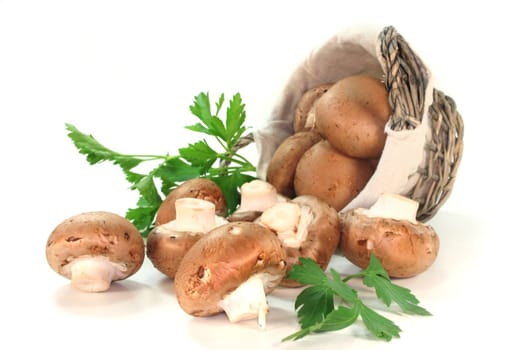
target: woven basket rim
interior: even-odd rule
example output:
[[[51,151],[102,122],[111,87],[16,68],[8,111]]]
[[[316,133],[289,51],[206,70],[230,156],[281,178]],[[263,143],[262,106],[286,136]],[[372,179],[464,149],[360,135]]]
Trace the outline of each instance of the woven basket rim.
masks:
[[[417,217],[419,221],[426,221],[434,216],[450,195],[462,156],[464,125],[453,99],[437,89],[433,89],[432,94],[433,102],[428,108],[428,114],[430,118],[431,138],[427,140],[425,147],[426,155],[426,165],[417,170],[419,177],[413,189],[403,194],[419,202]],[[404,38],[391,25],[383,29],[379,35],[380,47],[380,52],[385,63],[385,78],[384,82],[389,95],[389,102],[393,112],[390,121],[392,130],[409,130],[418,126],[422,121],[424,113],[425,97],[428,81],[428,76],[425,66]]]

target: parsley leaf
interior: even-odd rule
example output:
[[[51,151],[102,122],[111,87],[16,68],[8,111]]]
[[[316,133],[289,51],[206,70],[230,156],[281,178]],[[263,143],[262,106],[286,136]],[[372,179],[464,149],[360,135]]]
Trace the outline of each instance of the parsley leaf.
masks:
[[[372,254],[370,258],[369,267],[357,275],[363,276],[363,282],[366,286],[374,288],[376,292],[376,296],[387,306],[390,306],[392,301],[393,301],[399,305],[403,312],[410,314],[425,315],[431,315],[431,313],[425,309],[417,305],[419,301],[411,292],[410,290],[401,286],[392,283],[388,274],[384,269],[376,256]]]
[[[91,135],[83,134],[74,126],[66,123],[66,129],[69,131],[68,136],[73,142],[81,154],[86,155],[87,162],[92,165],[104,161],[111,161],[115,164],[119,165],[125,172],[135,167],[144,160],[133,156],[125,155],[115,152],[105,147],[101,144]]]
[[[351,326],[360,317],[369,332],[379,339],[389,341],[393,338],[398,338],[401,330],[395,323],[381,315],[363,303],[356,290],[347,284],[347,280],[362,276],[364,285],[375,288],[377,297],[388,307],[394,300],[404,312],[421,315],[431,315],[428,311],[417,305],[419,302],[409,290],[392,283],[388,275],[376,257],[372,255],[368,268],[359,273],[343,279],[336,270],[330,269],[329,273],[325,273],[312,259],[301,257],[288,274],[288,277],[308,286],[296,297],[295,308],[301,329],[282,340],[297,340],[313,333],[339,330]],[[340,304],[335,306],[335,295],[339,298]]]
[[[310,327],[322,321],[334,308],[333,292],[331,293],[330,289],[322,285],[315,285],[303,290],[296,299],[295,304],[295,308],[297,312],[299,322],[302,328]]]
[[[219,116],[225,100],[224,93],[220,95],[213,112],[208,93],[198,93],[190,107],[190,112],[199,119],[198,123],[186,127],[186,129],[214,137],[221,149],[216,150],[210,146],[207,140],[203,139],[184,147],[178,149],[178,155],[130,155],[117,152],[105,147],[91,135],[83,133],[74,126],[66,123],[68,135],[80,153],[86,156],[88,163],[92,165],[107,161],[119,166],[123,170],[126,180],[131,184],[130,189],[138,191],[139,196],[135,207],[127,209],[126,216],[145,238],[153,227],[156,213],[163,199],[173,188],[182,182],[192,178],[201,177],[209,178],[217,183],[225,195],[230,213],[234,211],[240,200],[238,189],[244,182],[254,179],[255,167],[251,162],[238,153],[237,144],[247,129],[244,125],[246,118],[244,106],[240,94],[235,94],[229,102],[224,122]],[[133,170],[144,162],[156,162],[149,173],[140,173]]]
[[[378,338],[386,341],[390,341],[394,337],[399,338],[401,330],[395,323],[388,319],[382,316],[370,308],[361,303],[359,313],[363,322],[367,328],[372,334]]]

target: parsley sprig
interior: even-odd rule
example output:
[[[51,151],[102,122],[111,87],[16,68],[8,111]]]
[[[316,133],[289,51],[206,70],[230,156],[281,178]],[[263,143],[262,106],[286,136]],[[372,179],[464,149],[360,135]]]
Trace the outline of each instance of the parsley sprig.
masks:
[[[80,153],[85,155],[87,160],[91,165],[107,161],[119,166],[123,171],[131,189],[139,192],[139,197],[135,207],[128,209],[126,216],[139,230],[143,236],[147,236],[153,225],[156,213],[163,199],[174,187],[186,180],[198,177],[206,177],[217,183],[224,193],[230,213],[236,208],[239,202],[238,188],[241,184],[254,178],[256,168],[249,160],[239,154],[237,146],[247,129],[244,124],[246,120],[245,106],[238,92],[229,101],[224,119],[219,117],[225,101],[224,94],[221,94],[213,109],[208,93],[202,92],[195,97],[190,109],[191,113],[200,121],[184,128],[213,138],[219,146],[218,151],[212,147],[206,138],[179,149],[176,155],[133,155],[116,152],[104,146],[92,136],[81,132],[73,124],[66,124],[68,135]],[[152,165],[150,173],[141,173],[134,171],[137,166],[147,162]]]
[[[327,275],[313,260],[306,258],[299,258],[300,263],[295,265],[287,276],[308,286],[298,295],[295,301],[295,308],[301,329],[283,339],[283,341],[300,339],[312,333],[334,331],[351,326],[360,317],[367,328],[375,337],[387,341],[399,337],[401,330],[395,323],[381,315],[368,306],[360,299],[356,290],[346,283],[350,280],[356,278],[362,278],[363,284],[374,289],[378,299],[388,307],[395,301],[404,313],[420,315],[432,315],[427,310],[418,305],[419,301],[408,289],[393,283],[376,256],[372,254],[367,269],[344,278],[332,268]],[[342,301],[336,308],[335,298]]]

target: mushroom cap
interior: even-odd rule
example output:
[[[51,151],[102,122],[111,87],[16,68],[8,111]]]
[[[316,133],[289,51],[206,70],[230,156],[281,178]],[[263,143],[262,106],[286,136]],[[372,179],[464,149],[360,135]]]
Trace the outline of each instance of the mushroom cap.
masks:
[[[258,219],[262,213],[261,211],[257,211],[251,210],[249,211],[236,211],[227,217],[227,220],[231,222],[241,222],[243,221],[252,222]]]
[[[257,224],[250,222],[233,222],[218,227],[209,232],[197,242],[193,246],[184,257],[175,276],[175,291],[181,308],[187,313],[196,316],[206,316],[215,314],[223,311],[217,304],[229,293],[233,291],[253,275],[261,273],[266,274],[265,293],[270,293],[279,283],[286,273],[286,253],[279,240],[271,231]]]
[[[176,219],[176,214],[175,203],[178,198],[196,198],[209,201],[215,204],[216,211],[216,215],[223,216],[227,213],[227,206],[225,197],[219,186],[211,180],[204,178],[194,178],[184,182],[171,191],[158,208],[155,224],[160,225]]]
[[[294,264],[299,263],[299,257],[307,257],[313,260],[324,270],[326,269],[339,244],[340,236],[340,224],[338,212],[332,207],[325,202],[313,196],[303,195],[295,198],[291,201],[298,204],[302,207],[307,207],[312,219],[306,228],[307,234],[305,239],[298,248],[290,247],[286,247],[287,257],[287,271],[291,270]],[[291,287],[297,287],[301,285],[296,281],[285,277],[281,283],[282,286]]]
[[[344,154],[338,151],[326,140],[322,140],[306,151],[299,161],[295,173],[294,184],[295,190],[297,195],[313,195],[328,203],[338,211],[342,209],[354,198],[360,193],[367,183],[375,170],[374,163],[369,160],[348,157]]]
[[[431,226],[420,223],[413,223],[406,220],[399,220],[377,217],[369,217],[363,213],[363,209],[353,209],[341,215],[342,225],[340,247],[343,255],[354,264],[361,268],[367,268],[371,251],[376,255],[387,272],[392,277],[409,277],[414,276],[428,269],[436,259],[439,249],[439,237]]]
[[[297,132],[314,129],[315,125],[315,109],[317,102],[322,95],[327,92],[330,87],[334,85],[333,83],[326,83],[315,87],[311,88],[304,92],[298,102],[294,112],[293,126],[294,132]]]
[[[286,138],[279,146],[274,153],[268,165],[266,176],[267,181],[275,187],[278,193],[288,197],[295,197],[294,180],[297,165],[303,154],[315,144],[322,140],[321,136],[317,132],[311,131],[300,131]]]
[[[186,232],[178,232],[174,231],[168,235],[159,231],[159,226],[157,226],[148,234],[146,248],[146,254],[156,269],[157,269],[168,277],[173,279],[183,257],[190,248],[202,237],[204,233]]]
[[[388,100],[388,93],[384,84],[377,79],[364,75],[353,75],[337,81],[328,91],[319,98],[316,108],[316,126],[319,133],[336,149],[350,157],[365,158],[380,158],[386,140],[385,125],[391,114],[390,106]]]
[[[63,276],[70,279],[70,272],[63,268],[77,257],[92,256],[102,256],[114,263],[125,267],[125,273],[120,279],[126,278],[138,271],[143,263],[145,255],[145,246],[144,241],[139,232],[133,224],[122,216],[110,212],[100,211],[81,213],[66,219],[53,230],[48,239],[46,249],[46,257],[51,268]]]

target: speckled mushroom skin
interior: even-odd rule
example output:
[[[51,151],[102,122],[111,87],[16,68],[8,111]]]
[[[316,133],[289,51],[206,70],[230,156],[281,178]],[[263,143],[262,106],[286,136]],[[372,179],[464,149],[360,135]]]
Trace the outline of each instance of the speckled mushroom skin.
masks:
[[[318,100],[316,111],[316,124],[318,132],[337,150],[349,157],[353,157],[367,159],[380,157],[385,144],[386,136],[384,128],[391,114],[387,91],[384,84],[379,80],[366,75],[352,75],[338,81],[324,94]]]
[[[297,195],[313,195],[328,203],[339,211],[361,192],[375,171],[375,162],[365,159],[351,158],[338,151],[326,140],[322,140],[308,149],[300,159],[295,170],[294,185],[295,191]]]
[[[58,225],[48,238],[46,249],[46,257],[49,264],[55,271],[63,275],[62,268],[76,257],[81,256],[104,256],[114,263],[121,264],[126,267],[127,275],[121,279],[126,278],[138,271],[144,261],[145,253],[145,246],[143,238],[133,224],[119,215],[109,212],[97,211],[83,213],[70,217]],[[65,277],[70,278],[70,276],[64,275]]]
[[[338,213],[336,210],[325,202],[313,196],[304,195],[295,198],[291,201],[300,205],[309,207],[313,215],[313,220],[307,228],[308,234],[305,240],[299,248],[286,247],[287,257],[287,271],[291,270],[294,264],[299,263],[299,257],[307,257],[313,260],[324,270],[326,269],[339,244],[340,236],[340,223]],[[281,283],[282,286],[289,287],[297,287],[302,286],[296,281],[288,278],[284,278]]]
[[[209,232],[196,243],[187,253],[184,257],[175,276],[175,290],[180,306],[186,313],[196,316],[207,316],[219,313],[223,311],[218,305],[219,301],[227,294],[234,290],[254,274],[265,272],[272,275],[272,282],[266,285],[266,294],[270,293],[279,283],[286,273],[286,253],[279,240],[272,232],[257,224],[249,222],[233,222],[219,227]]]
[[[341,250],[345,257],[358,267],[365,269],[368,265],[371,251],[376,255],[387,272],[392,277],[409,277],[417,275],[430,267],[436,259],[439,249],[439,237],[431,226],[423,224],[415,224],[408,221],[368,217],[359,213],[362,209],[353,209],[341,215],[342,231],[340,245]],[[367,249],[371,245],[373,249]]]
[[[310,113],[315,113],[316,103],[323,94],[325,94],[334,83],[326,83],[312,88],[303,93],[296,106],[294,113],[293,126],[294,132],[298,132],[312,129],[312,127],[315,128],[315,125],[307,129],[306,124],[307,120]]]
[[[266,175],[266,180],[275,187],[278,193],[290,198],[295,197],[294,180],[297,165],[304,153],[314,145],[322,140],[322,138],[319,133],[312,131],[302,131],[294,134],[286,138],[278,147],[272,157],[269,163]]]
[[[227,204],[223,193],[219,186],[211,180],[203,178],[196,178],[186,181],[171,191],[158,208],[155,224],[158,225],[164,224],[176,218],[176,214],[175,203],[178,198],[195,198],[209,201],[215,204],[216,211],[216,215],[223,216],[227,213]]]
[[[187,252],[203,235],[202,233],[184,232],[173,232],[173,234],[167,234],[159,233],[156,227],[149,234],[147,239],[146,254],[154,266],[157,269],[168,277],[173,279],[183,257]]]

